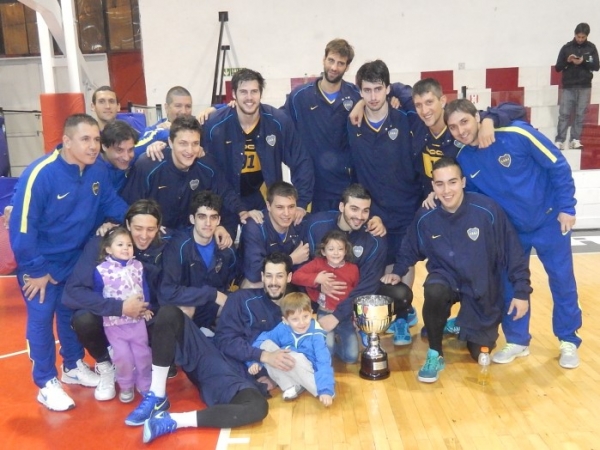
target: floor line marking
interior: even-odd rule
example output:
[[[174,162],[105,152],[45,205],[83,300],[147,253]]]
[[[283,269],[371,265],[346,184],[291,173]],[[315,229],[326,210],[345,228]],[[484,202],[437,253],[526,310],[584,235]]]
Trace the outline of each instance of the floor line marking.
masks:
[[[15,356],[28,353],[27,352],[26,348],[25,350],[15,352],[7,354],[1,355],[0,354],[0,359],[3,359]],[[56,339],[55,344],[59,344],[59,340],[57,340]]]

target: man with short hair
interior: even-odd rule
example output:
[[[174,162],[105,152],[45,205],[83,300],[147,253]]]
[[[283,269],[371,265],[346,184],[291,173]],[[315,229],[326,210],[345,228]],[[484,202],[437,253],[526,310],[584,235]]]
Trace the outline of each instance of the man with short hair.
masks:
[[[101,134],[101,151],[100,156],[107,168],[114,188],[119,194],[123,189],[126,182],[128,172],[132,165],[134,160],[134,148],[138,138],[138,133],[126,122],[119,120],[114,120],[105,126]]]
[[[494,201],[480,194],[463,192],[466,182],[459,166],[453,158],[442,157],[433,164],[433,189],[440,204],[432,210],[421,208],[409,228],[398,253],[392,272],[382,277],[382,282],[394,284],[399,283],[403,274],[418,261],[425,260],[428,274],[424,284],[423,316],[430,346],[425,363],[418,373],[418,381],[429,383],[437,381],[440,372],[445,366],[442,348],[443,331],[452,306],[455,302],[461,302],[461,307],[456,322],[460,329],[459,339],[467,341],[467,347],[473,359],[477,360],[482,347],[494,348],[498,337],[498,327],[503,318],[504,302],[502,286],[503,272],[507,274],[515,293],[510,304],[509,313],[516,312],[512,320],[521,319],[528,309],[528,302],[531,291],[528,263],[515,231],[502,209]]]
[[[189,227],[189,216],[186,209],[180,205],[189,205],[194,192],[208,189],[222,196],[229,212],[240,215],[240,219],[245,220],[248,214],[239,198],[224,178],[219,167],[210,156],[201,158],[202,152],[200,145],[200,123],[192,116],[181,116],[174,119],[170,128],[169,147],[165,151],[165,158],[161,161],[155,161],[143,154],[133,166],[122,194],[124,199],[130,204],[141,198],[151,198],[157,201],[163,213],[163,224],[169,228],[182,229]]]
[[[93,218],[122,220],[128,206],[116,195],[103,164],[96,159],[100,151],[100,133],[97,121],[87,114],[76,114],[66,118],[62,148],[35,160],[23,173],[16,189],[13,201],[14,207],[10,219],[10,241],[17,263],[17,279],[22,290],[27,310],[27,338],[30,358],[33,362],[33,376],[35,384],[40,388],[37,398],[47,408],[56,411],[64,411],[74,407],[75,403],[65,392],[57,378],[56,351],[53,329],[55,315],[63,360],[63,373],[61,380],[65,383],[95,387],[100,379],[83,361],[84,351],[71,327],[72,310],[60,303],[65,283],[91,234],[95,231]]]
[[[314,180],[314,166],[296,131],[293,123],[283,111],[261,102],[265,81],[261,74],[249,69],[241,69],[232,77],[232,91],[236,106],[222,108],[212,114],[204,127],[205,132],[202,137],[205,150],[216,158],[220,166],[225,172],[226,178],[240,196],[247,210],[262,210],[265,204],[261,188],[264,182],[267,188],[277,181],[283,180],[282,163],[287,165],[291,172],[291,181],[298,191],[298,200],[294,223],[298,225],[306,213],[306,207],[312,200]]]
[[[259,288],[263,287],[260,274],[260,268],[266,256],[274,252],[283,252],[291,257],[294,266],[307,261],[309,255],[308,244],[302,242],[302,227],[294,225],[294,221],[298,194],[293,185],[283,181],[278,181],[271,185],[267,192],[266,211],[263,212],[264,220],[260,224],[250,218],[242,228],[240,244],[240,254],[242,258],[244,279],[241,284],[241,288]]]
[[[301,138],[314,163],[315,173],[315,184],[311,212],[336,210],[343,190],[352,183],[352,167],[348,145],[347,121],[349,113],[360,98],[357,88],[351,83],[345,82],[343,78],[354,58],[354,49],[345,39],[335,39],[326,44],[323,62],[323,74],[318,79],[294,88],[287,98],[283,108],[292,119]]]
[[[95,90],[92,96],[91,109],[96,115],[100,131],[102,132],[107,125],[115,120],[120,109],[120,104],[115,91],[109,86],[104,85]]]
[[[467,188],[472,187],[489,196],[503,208],[517,231],[526,256],[534,247],[547,273],[554,303],[553,312],[553,330],[560,342],[560,353],[559,364],[564,368],[576,368],[579,364],[577,349],[582,342],[577,333],[582,324],[582,313],[578,303],[577,287],[574,275],[570,233],[575,223],[575,187],[570,167],[563,155],[545,136],[525,122],[514,121],[509,127],[496,130],[496,142],[485,149],[478,149],[479,115],[473,104],[466,99],[452,101],[446,108],[445,120],[454,137],[464,145],[457,157],[463,171],[468,175]],[[508,363],[517,358],[529,355],[529,324],[530,312],[521,320],[515,322],[510,314],[506,314],[502,324],[507,343],[506,347],[493,355],[492,360],[498,363]],[[509,285],[506,289],[506,309],[513,295]]]
[[[367,222],[369,218],[372,199],[370,193],[360,184],[352,184],[344,192],[337,211],[329,211],[312,214],[306,218],[304,242],[308,243],[311,256],[315,255],[319,244],[327,232],[333,229],[339,229],[347,233],[351,244],[355,261],[359,268],[360,279],[358,285],[352,290],[347,299],[340,302],[333,313],[322,316],[318,320],[325,331],[335,331],[339,338],[331,351],[346,363],[355,363],[358,358],[358,342],[353,322],[353,300],[359,296],[380,293],[394,298],[395,313],[405,324],[408,313],[411,309],[412,293],[409,287],[402,283],[395,286],[381,285],[380,278],[384,275],[387,251],[387,244],[385,238],[372,235],[367,229]],[[335,299],[344,292],[347,287],[345,281],[337,281],[334,276],[330,276],[326,283],[321,284],[321,292]],[[410,336],[406,329],[401,332],[394,327],[394,340],[397,345],[406,345],[406,341]]]
[[[219,224],[222,201],[218,195],[208,191],[201,191],[194,194],[189,207],[189,221],[193,226],[190,231],[173,238],[163,253],[163,269],[159,300],[161,305],[170,304],[178,306],[193,319],[194,323],[199,327],[211,328],[226,300],[230,284],[235,279],[237,264],[235,252],[232,248],[219,249],[214,236],[216,229]]]
[[[590,26],[586,23],[580,23],[575,27],[574,38],[563,46],[559,53],[555,67],[556,72],[562,72],[562,93],[560,98],[559,117],[555,145],[561,150],[583,148],[580,139],[586,110],[590,102],[593,72],[600,70],[600,64],[598,52],[596,46],[587,39],[590,32]],[[571,123],[571,116],[575,116],[572,122],[570,137],[571,141],[567,146],[565,142],[568,128]]]

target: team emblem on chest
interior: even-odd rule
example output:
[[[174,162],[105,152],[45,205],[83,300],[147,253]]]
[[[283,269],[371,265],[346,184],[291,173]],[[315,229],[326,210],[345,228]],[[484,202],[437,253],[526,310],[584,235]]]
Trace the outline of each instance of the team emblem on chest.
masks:
[[[510,167],[511,163],[511,158],[510,154],[503,154],[505,155],[501,155],[498,159],[499,162],[502,166],[507,168]]]
[[[223,262],[221,258],[219,257],[216,262],[215,267],[215,269],[214,269],[216,273],[219,273],[223,266]]]
[[[354,103],[352,99],[344,99],[343,101],[343,105],[346,110],[350,112],[353,107]]]
[[[362,246],[354,246],[353,249],[353,253],[356,258],[360,258],[362,256],[364,249]]]
[[[92,190],[93,194],[97,196],[99,192],[100,187],[100,183],[98,182],[94,182],[92,185]]]
[[[479,235],[479,228],[475,227],[467,229],[467,233],[468,237],[472,240],[475,241],[478,239]]]
[[[388,133],[389,138],[393,141],[394,140],[398,137],[399,131],[397,128],[393,128],[389,130]]]
[[[275,146],[276,142],[276,136],[272,134],[267,136],[266,139],[267,144],[273,147]]]
[[[196,190],[198,187],[200,183],[199,184],[199,179],[194,179],[189,182],[189,187],[190,185],[191,190]]]

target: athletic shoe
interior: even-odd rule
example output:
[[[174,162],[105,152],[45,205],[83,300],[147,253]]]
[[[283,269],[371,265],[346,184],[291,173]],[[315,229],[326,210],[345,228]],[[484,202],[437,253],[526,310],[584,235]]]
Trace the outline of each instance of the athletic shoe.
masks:
[[[456,326],[456,317],[450,317],[452,318],[448,318],[443,330],[443,334],[459,335],[460,331],[460,326]],[[426,326],[423,326],[420,333],[422,338],[427,338],[427,331],[425,327]]]
[[[560,350],[559,365],[564,368],[572,369],[578,367],[580,363],[579,357],[577,351],[577,346],[570,342],[564,341],[560,341]]]
[[[400,318],[395,321],[394,330],[393,343],[397,346],[401,346],[408,345],[412,343],[412,338],[409,329],[408,324],[406,320]]]
[[[423,366],[418,373],[418,380],[422,382],[428,383],[432,383],[438,380],[438,376],[439,372],[445,368],[445,362],[443,356],[440,356],[438,352],[430,348],[427,353],[426,360]]]
[[[394,334],[395,332],[395,321],[393,321],[386,330],[385,333],[386,334]]]
[[[144,395],[142,400],[138,407],[129,414],[125,420],[125,424],[131,426],[138,426],[143,425],[145,421],[149,419],[158,413],[169,409],[170,403],[166,397],[162,398],[156,396],[152,391],[148,391]]]
[[[305,391],[305,388],[299,385],[295,385],[285,390],[282,395],[284,401],[291,401],[297,399],[299,395]]]
[[[62,382],[68,384],[76,384],[88,387],[96,387],[100,381],[100,376],[90,369],[90,367],[81,359],[76,362],[76,367],[72,369],[66,369],[63,365],[63,373],[61,379]]]
[[[583,146],[579,139],[573,139],[570,143],[569,148],[572,149],[579,149],[583,148]]]
[[[562,142],[556,142],[554,143],[557,148],[562,151],[563,149],[564,151],[564,143]]]
[[[107,401],[112,399],[116,396],[115,381],[115,366],[109,361],[105,361],[100,363],[97,363],[95,369],[99,376],[99,381],[94,393],[95,399],[99,401]]]
[[[175,364],[171,364],[173,365],[170,365],[169,370],[167,375],[168,379],[169,379],[173,378],[177,376],[178,372],[177,366]]]
[[[144,422],[143,437],[143,442],[148,443],[161,436],[169,433],[173,433],[177,428],[177,424],[171,417],[167,411],[162,411]]]
[[[63,389],[61,384],[56,377],[48,381],[44,387],[40,389],[37,398],[38,402],[42,403],[47,408],[54,411],[66,411],[74,408],[75,404],[74,402]]]
[[[129,389],[124,389],[120,391],[119,396],[119,400],[123,403],[129,403],[133,401],[135,396],[133,387]]]
[[[530,354],[528,345],[526,346],[515,344],[507,343],[503,349],[493,354],[492,361],[496,363],[504,364],[512,362],[515,358],[528,356]]]
[[[369,346],[369,342],[368,335],[364,332],[361,330],[359,330],[359,334],[361,341],[362,345],[366,348]]]
[[[406,320],[408,324],[409,327],[414,327],[418,322],[418,315],[416,310],[413,306],[410,312],[409,312]]]

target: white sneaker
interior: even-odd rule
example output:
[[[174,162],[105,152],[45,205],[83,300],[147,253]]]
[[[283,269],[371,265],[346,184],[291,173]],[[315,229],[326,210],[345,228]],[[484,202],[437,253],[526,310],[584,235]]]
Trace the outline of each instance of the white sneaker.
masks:
[[[305,391],[305,388],[299,385],[295,385],[285,390],[282,395],[284,401],[292,401],[298,398],[299,395]]]
[[[577,351],[577,346],[570,342],[564,341],[560,341],[560,351],[559,364],[561,367],[571,369],[579,367],[580,362]]]
[[[581,149],[583,146],[580,140],[574,139],[570,142],[570,149]]]
[[[133,387],[129,389],[124,389],[120,391],[119,396],[119,400],[123,403],[129,403],[133,401],[135,396]]]
[[[75,404],[72,398],[71,399],[63,389],[61,384],[57,378],[53,378],[46,383],[45,387],[41,388],[38,393],[37,400],[50,410],[57,411],[66,411],[74,408]]]
[[[99,380],[94,393],[94,397],[99,401],[107,401],[112,399],[116,396],[115,381],[115,367],[109,360],[96,364],[96,371],[99,376]]]
[[[564,143],[562,142],[558,142],[558,141],[554,143],[557,148],[562,151],[563,149],[564,151]]]
[[[528,356],[530,354],[528,345],[526,346],[515,344],[507,343],[503,349],[493,354],[492,361],[496,363],[504,364],[512,362],[515,358]]]
[[[63,367],[63,373],[61,379],[62,382],[68,384],[76,384],[88,387],[95,387],[98,385],[100,376],[90,369],[90,367],[81,359],[77,361],[77,367],[69,370]]]

